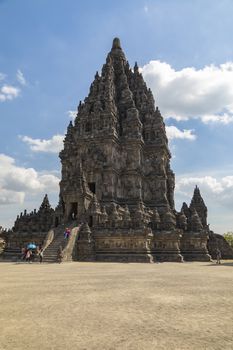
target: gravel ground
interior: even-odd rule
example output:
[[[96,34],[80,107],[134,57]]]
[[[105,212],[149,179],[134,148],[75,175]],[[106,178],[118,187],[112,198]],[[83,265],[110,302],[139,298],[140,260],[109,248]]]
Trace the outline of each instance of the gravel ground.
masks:
[[[35,350],[33,349],[52,350],[61,350],[123,349],[167,349],[210,349],[233,350],[233,261],[227,261],[220,265],[196,262],[190,263],[134,264],[100,263],[32,264],[0,263],[0,350]]]

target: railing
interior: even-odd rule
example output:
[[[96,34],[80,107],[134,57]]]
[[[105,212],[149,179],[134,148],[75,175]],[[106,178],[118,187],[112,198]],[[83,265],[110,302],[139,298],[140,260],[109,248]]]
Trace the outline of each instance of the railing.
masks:
[[[50,245],[54,238],[54,229],[50,229],[47,234],[44,242],[42,247],[43,251]]]
[[[81,228],[82,224],[72,228],[71,231],[68,241],[62,252],[62,261],[72,261],[76,254],[75,255],[74,249],[76,245],[76,242],[78,234]]]

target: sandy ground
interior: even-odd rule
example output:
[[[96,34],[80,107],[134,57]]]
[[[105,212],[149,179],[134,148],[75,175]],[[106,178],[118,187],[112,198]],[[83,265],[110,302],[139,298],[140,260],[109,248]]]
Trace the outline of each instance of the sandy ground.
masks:
[[[188,263],[134,264],[100,263],[32,264],[0,263],[0,350],[37,349],[48,350],[107,349],[133,349],[185,349],[233,349],[233,262],[229,261],[220,266],[210,263]]]

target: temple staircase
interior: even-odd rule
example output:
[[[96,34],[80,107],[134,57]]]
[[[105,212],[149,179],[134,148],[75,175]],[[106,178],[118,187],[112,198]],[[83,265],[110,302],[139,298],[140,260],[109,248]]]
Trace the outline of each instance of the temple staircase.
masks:
[[[50,230],[47,236],[47,241],[44,245],[44,249],[43,262],[52,263],[57,262],[58,251],[59,247],[62,247],[62,251],[63,255],[62,261],[71,261],[73,260],[75,245],[76,247],[76,240],[77,240],[80,227],[76,223],[66,224],[60,225],[52,230]],[[64,231],[67,226],[71,231],[70,237],[67,239],[64,238]]]
[[[20,248],[16,248],[6,247],[0,255],[0,260],[12,261],[16,261],[20,260],[21,254],[21,250]]]
[[[43,261],[46,262],[56,262],[57,260],[57,252],[60,246],[62,246],[62,249],[64,249],[65,243],[64,235],[65,225],[60,225],[60,226],[54,229],[53,228],[54,233],[54,237],[51,242],[48,246],[44,248],[45,250],[44,249]]]

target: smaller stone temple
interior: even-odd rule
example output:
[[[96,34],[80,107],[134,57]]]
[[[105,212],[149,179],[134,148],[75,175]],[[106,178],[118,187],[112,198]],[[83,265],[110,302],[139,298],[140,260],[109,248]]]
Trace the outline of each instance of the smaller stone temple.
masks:
[[[65,260],[133,262],[174,261],[180,262],[193,260],[208,261],[212,258],[209,253],[215,251],[220,239],[210,230],[207,221],[207,208],[197,186],[194,190],[193,197],[189,206],[184,202],[180,211],[175,210],[174,199],[175,176],[170,166],[171,153],[169,149],[163,117],[155,103],[151,90],[147,86],[137,65],[131,68],[121,47],[120,40],[115,38],[101,71],[96,73],[88,95],[78,106],[75,120],[69,124],[60,156],[62,169],[61,174],[59,202],[55,210],[51,208],[46,194],[39,210],[29,214],[25,211],[18,217],[12,230],[8,237],[8,245],[22,246],[29,241],[44,245],[49,260],[49,252],[53,253],[62,243]],[[63,237],[64,228],[68,226],[72,229],[69,241],[64,244]]]
[[[42,244],[49,230],[53,226],[54,220],[54,209],[51,208],[48,198],[47,194],[46,194],[38,211],[36,209],[28,214],[26,210],[18,215],[13,226],[12,230],[8,232],[8,235],[5,234],[6,238],[8,236],[9,245],[13,248],[21,248],[25,246],[30,242],[33,242],[38,245]]]

